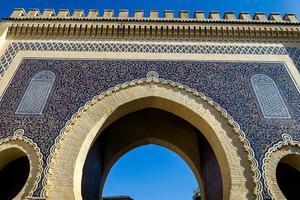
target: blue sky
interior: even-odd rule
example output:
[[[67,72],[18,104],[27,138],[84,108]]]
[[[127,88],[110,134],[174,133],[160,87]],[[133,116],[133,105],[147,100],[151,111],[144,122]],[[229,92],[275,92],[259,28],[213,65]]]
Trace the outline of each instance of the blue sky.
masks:
[[[111,170],[104,187],[104,196],[109,195],[129,195],[135,200],[192,200],[193,190],[197,188],[197,182],[192,172],[186,163],[178,155],[167,149],[156,145],[147,145],[136,148],[130,151],[118,160]]]
[[[300,17],[300,0],[0,0],[1,4],[0,11],[0,17],[6,16],[10,15],[11,11],[14,7],[22,7],[27,9],[32,8],[38,8],[42,9],[47,8],[53,8],[56,10],[60,8],[67,8],[71,10],[79,8],[87,10],[92,8],[96,8],[100,10],[107,9],[128,9],[132,13],[134,10],[139,9],[148,10],[153,9],[163,11],[161,10],[169,9],[177,11],[180,10],[191,10],[189,11],[201,10],[207,13],[210,11],[220,11],[222,14],[225,11],[233,11],[237,13],[241,11],[249,11],[252,13],[256,11],[260,11],[268,13],[273,12],[279,12],[283,14],[289,12],[295,13]]]

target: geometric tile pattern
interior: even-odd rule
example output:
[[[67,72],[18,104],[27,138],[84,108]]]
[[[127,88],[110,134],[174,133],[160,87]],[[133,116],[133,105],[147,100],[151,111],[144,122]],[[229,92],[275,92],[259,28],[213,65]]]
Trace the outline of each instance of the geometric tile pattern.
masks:
[[[42,112],[46,103],[48,97],[52,87],[55,80],[55,75],[53,72],[46,70],[48,71],[42,71],[34,75],[30,82],[20,103],[16,111],[16,114],[42,114]]]
[[[66,42],[14,42],[9,45],[4,54],[0,58],[0,78],[4,75],[5,70],[8,68],[14,57],[19,50],[26,51],[78,51],[101,52],[132,52],[155,53],[171,53],[194,54],[239,54],[262,55],[289,55],[300,72],[300,49],[293,47],[247,46],[238,46],[228,45],[224,46],[216,45],[186,45],[156,44],[123,43],[107,43],[85,42],[80,43]]]
[[[299,105],[300,99],[300,94],[284,63],[278,62],[203,61],[142,60],[99,59],[24,58],[2,98],[0,104],[0,129],[1,137],[9,136],[12,130],[21,128],[25,130],[26,136],[32,139],[38,144],[45,160],[48,156],[50,151],[66,122],[89,100],[112,87],[129,81],[146,77],[159,77],[186,85],[210,97],[228,112],[240,126],[252,147],[258,162],[260,162],[267,148],[280,139],[282,133],[288,133],[296,140],[300,140],[300,109]],[[15,112],[33,76],[42,71],[51,71],[55,73],[55,89],[53,88],[41,115],[16,115]],[[264,118],[251,83],[251,77],[255,74],[264,74],[276,81],[276,86],[292,118]],[[35,194],[37,197],[42,188],[40,184]]]
[[[273,79],[266,75],[262,74],[256,74],[251,77],[251,83],[255,93],[261,109],[263,114],[265,118],[290,118],[290,115],[287,108]]]
[[[82,106],[89,100],[109,88],[125,82],[146,77],[147,72],[152,71],[158,72],[159,77],[183,84],[202,92],[210,97],[233,116],[248,138],[255,153],[256,158],[260,163],[267,148],[281,139],[281,134],[288,132],[295,140],[300,140],[300,109],[299,105],[300,99],[299,91],[283,63],[269,62],[210,61],[172,61],[118,60],[80,60],[24,58],[0,102],[0,127],[1,137],[7,137],[15,128],[23,128],[26,132],[26,136],[34,140],[40,147],[45,160],[55,140],[68,119]],[[53,51],[128,52],[163,53],[198,54],[235,54],[258,55],[288,55],[294,62],[296,66],[300,71],[300,49],[293,47],[238,46],[226,45],[228,46],[152,44],[126,43],[72,42],[15,42],[10,44],[0,59],[0,77],[3,76],[18,51]],[[46,104],[40,104],[39,109],[43,106],[43,115],[15,114],[21,104],[22,98],[26,98],[28,88],[33,76],[41,71],[55,71],[55,88],[51,92],[51,98],[44,98]],[[276,83],[255,90],[251,81],[252,74],[264,74],[270,77]],[[262,108],[269,104],[273,98],[267,95],[267,99],[261,100],[256,93],[264,94],[268,91],[274,91],[278,90],[276,103],[277,106],[265,112]],[[265,117],[273,115],[280,116],[287,115],[277,109],[284,106],[290,118],[275,117]],[[38,196],[42,186],[40,184],[35,194]],[[38,108],[28,108],[27,112],[34,110]],[[149,73],[148,76],[158,76],[154,73]],[[278,97],[282,98],[283,104],[278,101]],[[269,199],[267,193],[264,199]]]

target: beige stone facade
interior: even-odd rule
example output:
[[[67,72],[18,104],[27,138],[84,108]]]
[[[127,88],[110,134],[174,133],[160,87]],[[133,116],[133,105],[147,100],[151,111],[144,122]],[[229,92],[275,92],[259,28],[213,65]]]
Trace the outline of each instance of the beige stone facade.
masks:
[[[0,170],[7,164],[18,157],[27,156],[30,162],[30,172],[26,184],[14,199],[54,199],[78,200],[85,199],[82,188],[86,160],[93,145],[105,130],[119,119],[137,111],[149,108],[165,111],[183,119],[200,132],[214,152],[221,176],[222,199],[286,199],[277,183],[276,176],[276,165],[286,156],[291,155],[295,156],[282,161],[299,170],[300,138],[300,111],[296,109],[297,103],[290,103],[287,97],[282,97],[290,114],[290,119],[272,118],[268,119],[252,110],[248,113],[233,112],[231,108],[235,107],[234,93],[243,93],[237,99],[249,96],[257,97],[255,92],[235,91],[226,96],[212,98],[205,88],[197,88],[189,80],[193,76],[187,76],[186,81],[179,82],[154,71],[148,70],[147,75],[121,81],[116,80],[112,86],[108,84],[105,89],[97,91],[86,100],[77,105],[77,111],[65,115],[59,126],[59,131],[55,139],[49,138],[49,146],[41,142],[44,132],[39,132],[40,135],[31,135],[30,130],[35,129],[48,131],[47,127],[51,125],[51,119],[63,114],[63,108],[48,115],[44,108],[41,119],[32,114],[18,116],[9,106],[6,114],[2,116],[13,121],[10,125],[0,127]],[[98,10],[90,10],[86,16],[82,10],[75,10],[71,16],[69,10],[60,10],[57,14],[49,8],[42,12],[34,8],[26,13],[23,9],[16,9],[11,16],[4,19],[0,24],[0,53],[1,57],[0,102],[5,111],[10,90],[16,100],[15,107],[20,103],[23,93],[14,91],[12,87],[19,84],[17,78],[26,60],[66,60],[109,61],[120,60],[153,62],[177,62],[186,63],[190,62],[223,63],[250,63],[254,69],[261,63],[278,63],[286,73],[286,78],[293,89],[290,94],[299,105],[300,77],[300,24],[295,15],[289,13],[283,17],[275,13],[267,17],[262,13],[256,13],[253,17],[248,13],[240,13],[238,17],[229,11],[222,18],[218,12],[211,12],[206,19],[203,12],[196,12],[192,19],[187,11],[181,11],[176,19],[172,11],[166,11],[162,19],[156,11],[149,12],[149,17],[145,17],[143,11],[136,11],[133,16],[128,16],[128,11],[122,9],[116,17],[112,11],[106,9],[100,17]],[[107,143],[116,148],[104,166],[100,187],[102,188],[109,170],[119,157],[131,149],[144,144],[157,144],[171,149],[183,158],[192,170],[199,184],[203,199],[212,199],[204,182],[206,175],[200,170],[202,165],[202,154],[198,152],[195,136],[187,133],[185,138],[172,139],[172,136],[157,137],[144,136],[133,143],[128,142],[130,137]],[[261,134],[260,147],[255,144],[255,135],[251,135],[247,123],[252,123],[251,119],[258,119],[250,127]],[[288,83],[281,81],[279,72],[274,77],[278,87]],[[219,81],[217,77],[206,76],[208,89],[212,84],[209,80]],[[229,106],[221,101],[227,98],[233,103]],[[42,106],[53,108],[56,104],[46,103]],[[82,82],[90,79],[92,75],[88,74]],[[265,123],[269,129],[262,128],[261,123]],[[177,134],[175,128],[171,127],[172,133]],[[65,99],[66,93],[61,93],[61,98]],[[276,124],[280,124],[282,128],[275,129]],[[97,84],[107,84],[98,80]],[[259,103],[254,104],[258,107],[263,105]],[[61,83],[54,83],[54,88]],[[250,117],[257,114],[257,118]],[[229,83],[225,81],[220,85]]]

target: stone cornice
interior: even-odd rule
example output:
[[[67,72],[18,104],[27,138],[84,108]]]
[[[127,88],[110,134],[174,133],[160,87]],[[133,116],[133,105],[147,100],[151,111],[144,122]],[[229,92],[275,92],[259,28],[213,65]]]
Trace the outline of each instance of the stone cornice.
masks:
[[[46,9],[42,14],[36,9],[32,9],[27,13],[22,9],[15,9],[10,17],[3,19],[11,25],[9,25],[7,37],[17,39],[29,38],[66,39],[125,39],[158,40],[198,40],[251,41],[284,42],[300,42],[300,24],[295,15],[291,14],[287,14],[282,18],[279,14],[273,13],[268,18],[262,13],[256,13],[252,18],[249,13],[240,13],[238,18],[231,12],[225,12],[223,19],[218,12],[210,12],[209,17],[206,19],[203,12],[195,12],[194,18],[189,18],[189,11],[181,11],[178,18],[174,18],[174,11],[165,11],[164,18],[160,18],[158,11],[150,11],[149,17],[144,17],[144,11],[135,11],[134,16],[130,17],[127,10],[120,10],[118,17],[115,17],[112,10],[105,10],[102,16],[99,16],[98,10],[90,10],[86,16],[83,10],[75,10],[71,16],[69,10],[60,10],[56,16],[54,10]]]

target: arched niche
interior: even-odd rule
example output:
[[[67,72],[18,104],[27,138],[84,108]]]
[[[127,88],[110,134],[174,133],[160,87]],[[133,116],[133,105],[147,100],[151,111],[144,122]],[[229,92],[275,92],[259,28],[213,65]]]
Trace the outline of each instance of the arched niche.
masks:
[[[39,72],[33,76],[18,106],[16,112],[16,114],[26,114],[24,115],[33,114],[42,114],[50,93],[52,89],[56,77],[54,72],[47,70]]]
[[[264,74],[254,74],[251,78],[251,83],[261,110],[264,117],[267,118],[291,118],[290,114],[287,108],[279,90],[274,80],[270,77]]]

